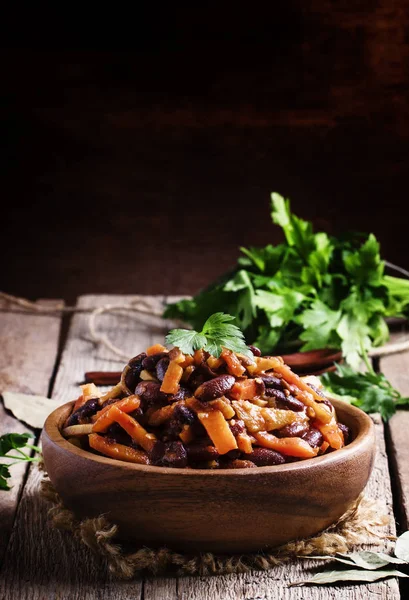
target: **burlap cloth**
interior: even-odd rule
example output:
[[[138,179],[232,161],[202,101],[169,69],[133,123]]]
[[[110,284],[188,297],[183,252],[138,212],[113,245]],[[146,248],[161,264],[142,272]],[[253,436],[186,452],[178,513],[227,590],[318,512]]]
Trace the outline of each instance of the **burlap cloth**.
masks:
[[[206,553],[191,555],[174,552],[168,548],[154,549],[143,547],[127,549],[115,542],[117,526],[109,522],[105,516],[79,521],[69,509],[65,508],[60,497],[46,476],[41,483],[41,492],[44,498],[54,505],[49,511],[49,517],[53,527],[71,532],[79,543],[84,544],[105,560],[110,571],[118,578],[130,579],[144,572],[157,575],[169,572],[180,575],[219,575],[233,573],[243,573],[253,570],[267,570],[299,556],[326,555],[333,555],[338,552],[347,552],[357,547],[368,544],[379,546],[384,544],[388,536],[381,528],[386,526],[389,522],[386,506],[364,495],[334,524],[315,537],[288,543],[280,547],[258,553],[244,555],[222,556]]]

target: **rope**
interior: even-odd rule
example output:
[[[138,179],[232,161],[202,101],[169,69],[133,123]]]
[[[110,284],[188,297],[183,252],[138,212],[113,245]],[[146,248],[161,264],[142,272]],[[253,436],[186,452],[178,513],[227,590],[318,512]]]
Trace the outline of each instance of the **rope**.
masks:
[[[111,352],[122,359],[129,360],[129,354],[112,343],[106,334],[97,332],[97,317],[109,313],[127,313],[129,317],[134,312],[136,313],[158,317],[162,318],[163,311],[165,306],[159,308],[151,303],[142,295],[136,295],[129,304],[108,304],[98,307],[83,308],[74,306],[50,306],[46,304],[37,302],[33,302],[23,298],[4,293],[0,291],[0,298],[29,312],[53,314],[62,313],[90,313],[88,324],[89,335],[91,340],[97,345],[105,346]],[[409,349],[409,336],[405,339],[379,347],[370,349],[369,357],[380,357],[403,352]],[[180,326],[180,321],[176,321],[177,325]]]

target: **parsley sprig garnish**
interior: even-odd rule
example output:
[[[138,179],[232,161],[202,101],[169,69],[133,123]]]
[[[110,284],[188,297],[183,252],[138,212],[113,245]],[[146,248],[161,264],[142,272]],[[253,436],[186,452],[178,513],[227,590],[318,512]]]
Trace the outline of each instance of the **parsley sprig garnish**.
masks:
[[[203,349],[215,357],[219,357],[222,351],[223,347],[235,352],[243,354],[249,357],[254,357],[251,351],[246,344],[242,331],[235,325],[230,322],[235,320],[233,316],[220,312],[210,315],[210,317],[205,322],[201,331],[182,329],[172,329],[166,337],[166,344],[177,346],[184,354],[193,354],[194,350]]]
[[[0,436],[0,456],[12,461],[13,462],[0,463],[0,490],[6,491],[11,489],[8,484],[7,480],[11,477],[10,467],[20,461],[31,462],[38,462],[41,458],[31,456],[22,451],[23,448],[29,451],[33,450],[36,452],[40,452],[40,448],[34,445],[28,443],[29,439],[35,437],[29,433],[8,433]]]

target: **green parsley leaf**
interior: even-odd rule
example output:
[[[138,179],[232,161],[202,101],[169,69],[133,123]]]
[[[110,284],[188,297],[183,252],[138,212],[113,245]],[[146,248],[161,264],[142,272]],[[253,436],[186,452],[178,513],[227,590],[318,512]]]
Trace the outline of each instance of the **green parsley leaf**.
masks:
[[[245,270],[241,270],[236,273],[233,279],[229,280],[224,286],[223,290],[227,292],[236,292],[236,299],[237,305],[234,313],[241,328],[245,329],[252,323],[253,319],[256,315],[256,309],[254,289],[249,276]]]
[[[300,351],[306,351],[318,349],[326,347],[337,347],[339,344],[339,338],[334,336],[341,318],[341,311],[333,311],[324,303],[317,298],[311,305],[311,307],[303,312],[296,320],[303,326],[304,331],[299,338],[305,342]]]
[[[4,464],[0,463],[0,490],[2,490],[7,491],[11,489],[8,485],[7,481],[11,476],[8,466]]]
[[[23,460],[21,461],[33,462],[38,460],[37,458],[33,458],[21,451],[21,449],[26,447],[39,453],[39,448],[36,447],[27,443],[29,439],[35,437],[29,433],[8,433],[0,436],[0,457],[2,457],[16,461]],[[0,490],[8,491],[10,488],[7,481],[11,476],[9,468],[11,464],[0,463]],[[14,451],[12,455],[8,455],[10,451]]]
[[[172,345],[177,346],[183,353],[188,354],[192,354],[194,351],[204,347],[207,342],[206,337],[200,333],[196,332],[195,330],[177,329],[172,329],[166,337],[166,343]]]
[[[10,450],[22,448],[26,445],[29,439],[33,437],[33,435],[29,433],[22,433],[24,434],[16,433],[8,433],[0,436],[0,457],[4,457]]]
[[[339,398],[345,399],[350,403],[368,413],[379,412],[386,422],[395,413],[398,406],[409,406],[409,398],[404,398],[400,394],[390,383],[383,374],[369,373],[371,372],[359,373],[345,365],[337,365],[337,370],[334,372],[327,372],[321,376],[321,380],[324,386],[325,390]]]
[[[170,331],[166,338],[166,343],[179,347],[181,351],[187,354],[191,354],[196,350],[202,348],[214,356],[219,357],[224,347],[252,358],[253,354],[245,343],[243,332],[236,326],[230,322],[234,320],[234,316],[219,312],[210,316],[205,323],[201,332],[191,331],[193,330],[175,329]]]
[[[365,284],[375,286],[381,285],[384,268],[384,263],[380,257],[380,247],[374,235],[371,233],[366,241],[357,251],[353,252],[345,251],[343,257],[344,264],[347,271],[358,285]]]
[[[281,326],[292,319],[296,310],[304,300],[304,295],[288,288],[278,288],[275,293],[262,290],[257,290],[255,294],[256,295],[255,302],[256,306],[264,310],[267,316],[269,323],[272,328]]]

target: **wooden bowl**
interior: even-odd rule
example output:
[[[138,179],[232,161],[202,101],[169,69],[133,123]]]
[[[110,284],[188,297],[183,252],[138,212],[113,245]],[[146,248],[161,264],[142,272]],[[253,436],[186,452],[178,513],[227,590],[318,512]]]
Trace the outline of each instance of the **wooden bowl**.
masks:
[[[44,461],[50,479],[66,505],[80,518],[104,515],[119,527],[118,537],[151,547],[165,546],[176,550],[239,553],[255,551],[279,545],[293,539],[308,537],[317,533],[336,521],[357,498],[367,483],[373,465],[375,450],[374,427],[370,417],[360,410],[341,401],[334,401],[339,419],[351,428],[353,440],[347,447],[319,457],[277,466],[230,470],[207,470],[175,469],[131,464],[96,455],[78,448],[64,439],[59,430],[72,408],[72,402],[59,407],[47,419],[42,436]]]

